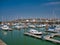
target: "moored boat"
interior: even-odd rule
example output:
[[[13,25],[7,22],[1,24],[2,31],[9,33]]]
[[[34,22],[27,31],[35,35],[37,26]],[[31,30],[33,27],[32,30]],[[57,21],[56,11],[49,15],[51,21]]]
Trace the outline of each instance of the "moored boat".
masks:
[[[8,26],[8,25],[4,25],[0,27],[2,30],[11,30],[13,29]]]
[[[36,34],[42,34],[42,32],[40,32],[34,29],[30,29],[29,33]]]

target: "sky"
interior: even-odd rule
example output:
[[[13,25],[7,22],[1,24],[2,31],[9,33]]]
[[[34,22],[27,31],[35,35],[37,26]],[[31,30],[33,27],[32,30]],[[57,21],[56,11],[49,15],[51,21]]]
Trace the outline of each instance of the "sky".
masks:
[[[0,0],[0,21],[5,20],[11,20],[23,18],[60,18],[60,0]]]

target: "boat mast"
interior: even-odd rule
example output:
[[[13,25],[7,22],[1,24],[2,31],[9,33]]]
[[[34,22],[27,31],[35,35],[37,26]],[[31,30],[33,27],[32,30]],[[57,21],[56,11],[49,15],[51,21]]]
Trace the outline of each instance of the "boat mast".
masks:
[[[1,23],[3,26],[3,15],[2,18],[2,23]]]

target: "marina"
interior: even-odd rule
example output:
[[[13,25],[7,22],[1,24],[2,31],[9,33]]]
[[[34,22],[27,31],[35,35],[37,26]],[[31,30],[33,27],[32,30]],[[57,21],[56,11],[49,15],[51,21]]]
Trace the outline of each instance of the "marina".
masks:
[[[53,44],[54,45],[60,44],[60,40],[57,40],[57,39],[53,39],[55,36],[60,36],[60,26],[57,24],[54,25],[52,22],[51,25],[48,22],[45,22],[43,24],[40,23],[40,24],[38,22],[35,22],[33,21],[32,23],[31,22],[24,22],[22,23],[22,22],[17,22],[17,23],[16,22],[14,23],[13,21],[12,23],[9,23],[10,25],[9,26],[7,22],[3,23],[3,25],[2,24],[0,24],[0,39],[3,40],[7,43],[7,45],[17,45],[18,42],[18,45],[20,45],[21,44],[21,45],[24,45],[24,44],[21,44],[21,43],[23,43],[23,42],[25,43],[26,42],[26,45],[31,42],[25,41],[25,37],[27,41],[29,38],[35,37],[35,39],[34,38],[32,40],[35,40],[36,39],[36,40],[39,39],[40,41],[46,42],[47,41],[49,43]],[[16,41],[18,38],[19,42],[18,41]],[[9,42],[8,40],[10,40]],[[48,45],[47,43],[46,45]],[[33,44],[35,45],[34,43]],[[26,36],[27,35],[27,37]],[[15,38],[13,39],[13,38]],[[13,41],[11,42],[11,41]],[[54,42],[52,43],[52,42]],[[33,19],[32,19],[33,20]],[[29,37],[30,36],[30,37]],[[6,38],[6,39],[5,38]],[[37,39],[36,38],[37,38]],[[41,39],[41,40],[40,39]],[[7,40],[7,41],[6,40]],[[22,42],[21,41],[22,41]],[[33,41],[34,42],[34,41]],[[21,43],[20,43],[21,42]],[[28,43],[27,43],[28,42]],[[39,42],[40,43],[40,42]],[[15,43],[16,43],[16,44]],[[43,44],[42,45],[43,45]]]
[[[43,42],[45,42],[45,45],[48,45],[48,43],[52,44],[52,45],[57,45],[58,44],[60,45],[60,40],[54,39],[55,36],[60,36],[60,24],[57,24],[57,23],[56,24],[52,24],[55,22],[51,23],[50,21],[49,22],[46,22],[44,21],[43,23],[42,22],[39,22],[37,21],[38,19],[37,20],[33,20],[33,19],[30,20],[29,18],[29,21],[25,21],[28,20],[28,19],[21,19],[24,20],[25,22],[19,20],[19,22],[14,21],[14,22],[12,21],[12,22],[5,22],[3,24],[2,23],[0,24],[0,39],[5,41],[4,42],[6,42],[7,45],[20,45],[21,44],[21,45],[28,45],[30,43],[29,39],[32,40],[33,42],[36,42],[37,39],[37,43],[35,44],[31,42],[31,45],[34,44],[34,45],[37,45],[38,42],[39,41],[39,43],[41,43],[43,41]],[[36,37],[32,39],[32,37]],[[33,41],[34,39],[35,41]],[[38,44],[38,45],[40,45],[40,44]],[[41,45],[43,45],[42,43]],[[27,38],[25,39],[25,38]],[[21,42],[21,41],[23,41]],[[42,41],[40,42],[40,41]],[[27,43],[27,42],[29,42]],[[23,43],[25,43],[23,44]],[[56,20],[55,20],[56,21]],[[51,23],[51,24],[50,24]],[[41,40],[40,40],[41,39]],[[28,40],[28,41],[27,40]],[[22,44],[21,44],[22,43]]]
[[[60,0],[0,0],[0,45],[60,45]]]

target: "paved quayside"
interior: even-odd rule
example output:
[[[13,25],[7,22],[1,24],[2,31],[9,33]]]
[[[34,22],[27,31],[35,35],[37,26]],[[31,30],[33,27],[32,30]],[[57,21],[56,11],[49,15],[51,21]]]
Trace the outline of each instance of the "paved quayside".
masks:
[[[7,44],[0,39],[0,45],[7,45]]]

